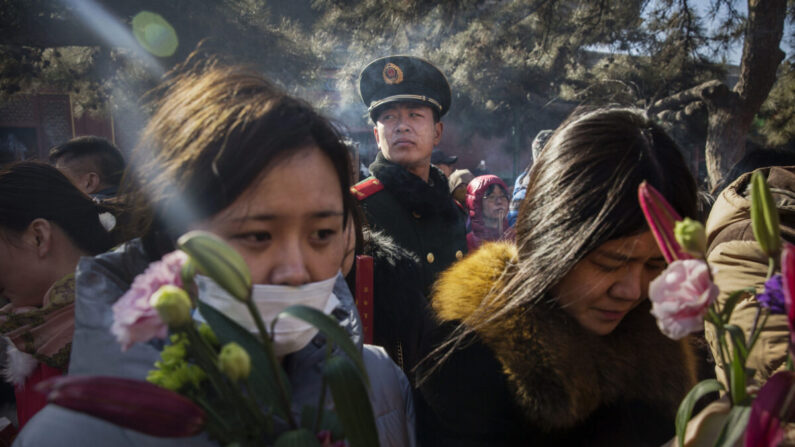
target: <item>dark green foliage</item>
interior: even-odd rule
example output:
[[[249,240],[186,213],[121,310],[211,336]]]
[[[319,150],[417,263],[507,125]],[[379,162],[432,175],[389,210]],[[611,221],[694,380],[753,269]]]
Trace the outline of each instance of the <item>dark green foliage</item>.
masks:
[[[359,101],[356,81],[360,70],[372,59],[388,54],[412,54],[430,59],[447,74],[453,89],[453,107],[446,118],[475,135],[509,137],[510,150],[526,150],[536,131],[555,126],[572,107],[584,103],[646,106],[709,80],[724,80],[726,49],[742,40],[747,21],[735,0],[712,0],[707,11],[697,9],[693,0],[566,1],[548,0],[489,1],[485,0],[402,1],[370,0],[296,0],[288,2],[181,0],[166,2],[139,0],[97,2],[125,26],[139,10],[157,11],[173,25],[181,42],[176,55],[159,61],[163,68],[158,72],[126,48],[105,42],[61,2],[1,0],[0,29],[10,31],[0,38],[0,103],[7,94],[46,85],[72,92],[76,112],[101,108],[109,97],[114,105],[134,102],[156,83],[161,73],[183,59],[204,38],[209,51],[256,66],[294,93],[300,94],[353,128],[367,127],[365,110]],[[776,113],[794,107],[791,83],[784,80],[759,115],[760,133],[777,145],[791,138],[791,113]],[[660,118],[680,122],[678,132],[691,139],[693,148],[704,147],[706,114],[679,113],[685,105]],[[712,14],[719,22],[708,30],[706,24]],[[792,78],[790,67],[781,76]]]
[[[772,146],[778,146],[787,144],[795,139],[795,68],[791,62],[786,62],[780,67],[778,79],[758,115],[755,125],[757,131],[764,136],[768,144]]]

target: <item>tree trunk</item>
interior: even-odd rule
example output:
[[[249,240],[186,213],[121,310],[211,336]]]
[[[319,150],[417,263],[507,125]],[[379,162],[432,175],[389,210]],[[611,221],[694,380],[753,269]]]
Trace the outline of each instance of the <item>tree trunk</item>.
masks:
[[[783,32],[787,0],[748,0],[748,20],[738,83],[731,92],[724,86],[712,86],[701,91],[709,112],[707,141],[705,154],[710,186],[716,185],[735,163],[741,159],[745,152],[745,140],[755,115],[768,95],[775,81],[778,67],[785,55],[779,47]]]

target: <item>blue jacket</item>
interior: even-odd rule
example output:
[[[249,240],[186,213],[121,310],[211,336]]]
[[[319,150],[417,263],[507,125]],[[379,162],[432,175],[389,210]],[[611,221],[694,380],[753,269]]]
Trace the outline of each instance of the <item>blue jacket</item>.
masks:
[[[527,180],[528,171],[525,171],[519,175],[515,181],[514,187],[507,217],[509,226],[511,227],[515,226],[518,214],[519,206],[526,196]]]

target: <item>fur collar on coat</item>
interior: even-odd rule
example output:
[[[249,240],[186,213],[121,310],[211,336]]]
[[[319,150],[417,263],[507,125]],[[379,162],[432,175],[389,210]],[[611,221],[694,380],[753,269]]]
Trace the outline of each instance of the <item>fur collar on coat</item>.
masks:
[[[388,160],[379,152],[369,168],[374,177],[383,183],[385,188],[392,192],[397,201],[408,210],[415,211],[424,216],[440,215],[445,221],[454,222],[458,219],[458,210],[448,188],[448,183],[443,173],[437,167],[430,165],[429,182],[424,181],[401,166]]]
[[[643,402],[670,414],[671,423],[680,402],[695,382],[695,361],[688,340],[672,341],[660,333],[645,301],[630,313],[612,333],[606,336],[595,336],[582,329],[577,322],[558,308],[547,305],[529,306],[477,331],[482,342],[489,347],[501,365],[517,403],[530,423],[548,430],[566,430],[584,421],[599,408],[625,402]],[[445,272],[437,283],[432,304],[439,320],[466,322],[492,287],[499,287],[498,281],[507,264],[516,261],[516,247],[511,243],[499,242],[487,244]]]

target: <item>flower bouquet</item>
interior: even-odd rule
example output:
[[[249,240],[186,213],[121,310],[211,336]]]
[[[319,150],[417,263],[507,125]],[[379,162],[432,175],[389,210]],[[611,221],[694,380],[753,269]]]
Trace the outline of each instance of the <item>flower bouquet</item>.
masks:
[[[756,242],[768,258],[767,278],[764,292],[755,296],[759,306],[749,334],[730,322],[732,312],[741,298],[757,293],[754,287],[732,291],[721,306],[716,299],[720,291],[713,281],[713,271],[706,260],[706,234],[702,224],[687,218],[682,219],[656,190],[645,182],[639,187],[639,198],[643,212],[664,257],[669,265],[661,275],[651,282],[649,289],[652,311],[662,332],[670,338],[679,339],[690,333],[703,330],[705,321],[714,326],[719,350],[716,360],[726,374],[728,387],[716,379],[707,379],[697,384],[682,401],[676,416],[676,445],[683,447],[693,409],[700,398],[712,392],[725,392],[729,409],[700,436],[709,446],[777,446],[784,433],[782,424],[795,420],[795,372],[785,371],[775,374],[757,391],[752,381],[754,371],[747,368],[746,361],[765,327],[768,316],[772,313],[788,313],[791,333],[795,308],[792,303],[795,292],[795,245],[782,248],[777,210],[762,172],[754,172],[751,182],[751,224]],[[774,275],[780,253],[783,274]]]
[[[128,292],[114,305],[113,331],[125,349],[132,344],[158,338],[169,339],[146,382],[110,377],[65,377],[44,383],[42,388],[53,403],[155,436],[191,436],[203,431],[223,445],[326,446],[338,445],[367,446],[378,445],[378,437],[368,393],[369,382],[361,354],[346,331],[336,320],[315,308],[301,305],[287,306],[273,321],[265,322],[251,297],[252,283],[249,269],[238,253],[214,235],[203,232],[191,232],[178,239],[178,250],[165,256],[136,278]],[[280,361],[274,338],[276,322],[287,317],[314,327],[325,336],[325,360],[319,364],[321,382],[315,405],[303,405],[299,419],[293,414],[290,384]],[[254,331],[198,298],[196,283],[198,273],[209,278],[248,311]],[[202,324],[194,320],[195,310],[201,315]]]

